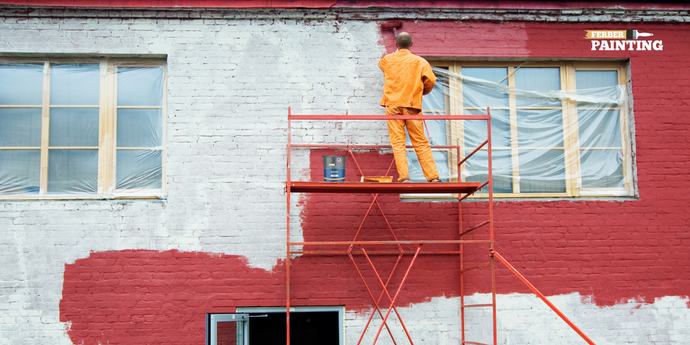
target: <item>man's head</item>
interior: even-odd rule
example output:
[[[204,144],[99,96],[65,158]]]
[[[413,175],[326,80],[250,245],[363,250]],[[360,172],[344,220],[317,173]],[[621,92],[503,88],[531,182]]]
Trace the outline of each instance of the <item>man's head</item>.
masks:
[[[406,32],[403,32],[399,33],[396,39],[396,46],[400,49],[409,49],[412,45],[412,38],[410,34]]]

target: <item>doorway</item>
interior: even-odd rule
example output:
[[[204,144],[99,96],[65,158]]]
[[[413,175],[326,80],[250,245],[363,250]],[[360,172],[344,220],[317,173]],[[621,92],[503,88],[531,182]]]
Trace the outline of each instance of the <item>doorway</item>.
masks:
[[[235,314],[207,314],[207,345],[270,345],[286,343],[286,313],[284,307],[240,307]],[[343,327],[344,307],[293,307],[290,312],[290,343],[302,345],[343,345]]]

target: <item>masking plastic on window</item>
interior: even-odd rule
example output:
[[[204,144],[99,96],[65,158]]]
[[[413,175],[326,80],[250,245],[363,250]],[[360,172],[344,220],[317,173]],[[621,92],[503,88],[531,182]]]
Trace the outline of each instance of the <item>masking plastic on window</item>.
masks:
[[[38,198],[67,196],[78,197],[161,196],[163,176],[163,66],[132,67],[95,59],[76,62],[54,62],[0,63],[0,196]],[[113,125],[106,125],[109,130],[102,128],[104,114],[108,113],[114,109]],[[105,95],[102,85],[114,85],[116,93]],[[112,176],[112,182],[102,176]]]
[[[561,90],[560,68],[519,68],[510,76],[506,67],[464,67],[461,75],[442,68],[433,68],[438,79],[434,90],[423,98],[424,115],[447,115],[451,114],[462,115],[484,115],[489,107],[491,112],[494,193],[518,193],[528,195],[532,193],[566,193],[566,178],[576,182],[575,189],[622,189],[624,185],[624,155],[626,151],[621,136],[620,115],[627,98],[626,87],[617,84],[617,71],[576,71],[576,90]],[[429,120],[424,124],[432,146],[447,145],[458,145],[462,147],[461,158],[467,155],[487,139],[486,121],[457,121]],[[488,177],[487,152],[485,147],[467,161],[460,174],[460,181],[485,182]],[[458,179],[454,149],[434,149],[434,155],[441,179],[446,181]],[[408,150],[411,179],[415,181],[425,181],[414,151]],[[571,164],[572,171],[578,171],[579,176],[566,176],[567,164]],[[574,157],[578,162],[567,162]],[[514,85],[509,86],[509,77]]]
[[[162,100],[163,68],[119,68],[117,72],[118,92],[117,102],[118,106],[117,117],[116,190],[127,190],[160,189],[162,185],[162,111],[160,107]],[[156,108],[140,108],[142,107],[158,107]]]
[[[38,195],[40,187],[40,158],[43,85],[43,64],[0,64],[0,109],[0,195]]]

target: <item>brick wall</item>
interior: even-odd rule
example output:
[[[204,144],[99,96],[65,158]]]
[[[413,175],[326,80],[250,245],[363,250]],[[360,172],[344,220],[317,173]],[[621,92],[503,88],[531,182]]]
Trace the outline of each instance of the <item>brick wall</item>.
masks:
[[[378,103],[380,95],[371,91],[379,88],[381,83],[374,60],[383,53],[374,24],[359,21],[338,26],[334,21],[161,19],[8,18],[0,18],[0,49],[5,53],[104,55],[166,54],[168,71],[167,146],[168,197],[161,201],[77,201],[5,202],[0,205],[0,265],[3,269],[0,326],[0,343],[25,344],[29,338],[35,344],[79,343],[65,334],[65,327],[77,328],[79,321],[65,316],[71,313],[58,308],[64,293],[85,291],[63,288],[63,274],[69,274],[69,267],[94,253],[111,252],[126,258],[125,250],[179,251],[204,255],[233,254],[240,269],[270,270],[284,254],[285,231],[286,119],[288,107],[298,114],[382,113]],[[347,135],[364,135],[379,143],[385,142],[386,134],[380,124],[354,128]],[[324,141],[328,131],[306,128],[316,140]],[[308,166],[299,162],[300,152],[294,162],[296,174]],[[272,301],[284,301],[284,289],[278,289]],[[203,333],[203,317],[197,320]]]
[[[159,201],[57,201],[0,203],[0,344],[203,343],[205,312],[232,312],[237,306],[274,306],[284,304],[285,176],[286,112],[290,105],[294,114],[382,114],[379,104],[382,79],[375,62],[391,47],[392,33],[381,33],[373,20],[273,19],[260,12],[244,12],[244,18],[190,18],[189,12],[146,17],[137,12],[110,10],[124,18],[80,18],[79,14],[40,17],[0,16],[0,52],[40,54],[148,54],[168,56],[167,156],[168,197]],[[690,338],[687,287],[690,281],[688,194],[688,121],[685,116],[688,81],[686,24],[634,24],[635,29],[651,32],[665,43],[663,52],[593,52],[583,32],[589,29],[620,29],[620,24],[592,24],[505,22],[408,21],[403,28],[415,35],[415,53],[431,56],[597,58],[630,58],[639,199],[560,201],[500,201],[495,206],[497,250],[523,272],[597,343],[686,343]],[[458,259],[423,256],[415,265],[398,306],[413,336],[430,343],[459,343]],[[293,305],[347,305],[347,343],[355,343],[370,311],[367,294],[347,258],[297,258],[293,264]],[[566,328],[505,269],[498,270],[500,344],[582,343],[572,331]],[[323,240],[327,234],[350,234],[372,200],[367,196],[308,196],[293,198],[291,230],[297,239]],[[395,196],[380,196],[388,219],[402,235],[450,238],[457,230],[456,203],[398,203]],[[299,124],[292,133],[302,142],[386,144],[385,123],[344,123],[336,124]],[[321,152],[297,152],[292,157],[294,177],[318,179]],[[466,292],[485,302],[489,286],[486,274],[470,273]],[[475,340],[488,341],[491,328],[487,314],[471,318]],[[470,225],[487,217],[482,203],[466,203],[462,220]],[[363,152],[360,159],[378,169],[386,169],[391,158],[386,152]],[[378,213],[364,226],[368,237],[381,238],[376,232],[385,223]],[[469,257],[486,258],[486,248],[472,248]],[[386,258],[377,261],[384,273],[394,264]]]

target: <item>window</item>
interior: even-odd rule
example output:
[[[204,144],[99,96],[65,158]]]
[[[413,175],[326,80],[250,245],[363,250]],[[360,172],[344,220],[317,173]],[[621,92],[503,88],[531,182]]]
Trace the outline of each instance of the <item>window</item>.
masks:
[[[495,197],[566,197],[595,196],[633,196],[631,147],[627,111],[626,66],[620,62],[441,62],[433,64],[438,79],[435,89],[423,99],[424,114],[482,115],[490,108],[492,127],[493,171],[494,193]],[[486,140],[486,121],[426,121],[432,145],[456,145],[460,147],[459,157],[454,150],[436,149],[434,155],[442,179],[458,181],[457,162]],[[485,147],[461,166],[460,177],[462,181],[484,182],[488,178],[487,151]],[[412,152],[407,154],[413,179],[424,180],[419,167],[415,165],[417,156]],[[478,196],[488,193],[486,186]]]
[[[165,184],[164,101],[164,65],[159,63],[100,60],[0,61],[0,199],[65,199],[136,197],[163,197]]]
[[[237,307],[237,314],[207,314],[207,345],[227,345],[242,344],[261,345],[282,344],[286,343],[286,316],[285,307]],[[293,307],[290,312],[291,327],[290,336],[291,343],[309,345],[339,345],[344,344],[343,324],[344,316],[344,307]]]

